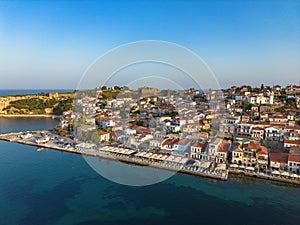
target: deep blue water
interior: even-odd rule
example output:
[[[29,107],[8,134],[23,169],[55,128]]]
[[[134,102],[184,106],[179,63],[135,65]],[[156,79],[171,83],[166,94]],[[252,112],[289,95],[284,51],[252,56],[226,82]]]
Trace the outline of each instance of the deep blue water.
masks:
[[[50,92],[70,92],[75,90],[69,89],[0,89],[0,96],[15,95],[33,94],[47,93]]]
[[[141,187],[126,186],[114,183],[102,177],[92,170],[82,156],[50,150],[37,152],[35,147],[0,141],[0,224],[7,225],[19,224],[24,225],[84,225],[105,224],[109,225],[118,224],[140,225],[155,224],[195,224],[248,225],[252,224],[267,225],[300,225],[300,188],[296,186],[256,179],[232,176],[229,181],[225,182],[179,174],[163,182],[153,185]],[[34,119],[30,121],[23,119],[2,119],[0,121],[0,132],[23,130],[48,129],[57,122],[50,119]]]

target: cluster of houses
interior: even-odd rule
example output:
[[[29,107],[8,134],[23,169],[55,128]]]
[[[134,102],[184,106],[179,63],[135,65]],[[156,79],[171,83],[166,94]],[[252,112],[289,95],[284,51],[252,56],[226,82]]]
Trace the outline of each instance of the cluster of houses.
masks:
[[[238,87],[234,86],[226,90],[210,90],[206,92],[192,89],[170,93],[162,96],[157,89],[145,87],[138,90],[141,96],[135,97],[114,97],[103,98],[100,89],[94,97],[86,96],[75,100],[75,105],[80,107],[80,111],[65,112],[61,121],[61,126],[65,128],[75,119],[80,126],[76,126],[77,138],[81,137],[87,132],[98,132],[98,142],[116,144],[139,151],[148,151],[180,155],[196,160],[213,162],[215,166],[228,166],[228,163],[253,170],[266,171],[267,169],[284,170],[299,174],[300,164],[300,137],[299,114],[300,86],[292,85],[283,88],[277,85],[272,88],[263,87],[257,90],[247,86]],[[276,109],[283,108],[290,98],[296,107],[282,111]],[[270,148],[262,143],[267,141],[278,143],[282,148]]]

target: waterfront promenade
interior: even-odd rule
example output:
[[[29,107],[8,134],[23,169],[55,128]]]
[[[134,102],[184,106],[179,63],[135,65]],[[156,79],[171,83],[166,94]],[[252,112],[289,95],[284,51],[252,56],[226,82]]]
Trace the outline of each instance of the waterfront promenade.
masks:
[[[276,181],[288,183],[296,184],[300,185],[300,177],[296,178],[291,178],[273,175],[273,174],[258,173],[253,171],[247,171],[236,168],[232,168],[230,167],[224,171],[221,172],[216,170],[212,170],[201,168],[201,166],[188,166],[180,161],[161,160],[152,160],[156,157],[148,157],[150,158],[140,157],[144,154],[138,153],[135,151],[122,148],[116,147],[103,146],[96,149],[77,149],[68,144],[64,146],[56,144],[53,142],[41,143],[37,143],[32,140],[36,140],[35,138],[27,139],[21,138],[22,132],[13,133],[0,134],[0,140],[19,143],[38,147],[38,150],[46,149],[50,149],[83,155],[96,157],[128,163],[134,164],[142,166],[149,166],[155,168],[199,176],[209,178],[223,180],[225,181],[228,180],[229,174],[235,174]],[[186,162],[188,158],[181,158]],[[42,131],[36,131],[35,133],[39,133]]]
[[[147,166],[160,169],[194,175],[209,178],[221,180],[226,181],[228,178],[228,171],[221,172],[217,171],[212,171],[195,167],[196,166],[189,167],[179,163],[170,161],[155,161],[149,160],[145,158],[140,158],[133,155],[127,155],[121,154],[117,150],[115,154],[114,152],[105,150],[105,147],[97,149],[91,149],[79,150],[73,147],[64,147],[51,143],[37,143],[31,140],[25,140],[19,137],[24,133],[22,132],[15,133],[0,134],[0,140],[18,143],[27,145],[36,146],[39,150],[43,149],[50,149],[62,151],[72,153],[89,156],[99,157],[105,159],[113,160],[128,163],[134,164],[142,166]],[[117,149],[122,150],[122,148],[113,147]]]

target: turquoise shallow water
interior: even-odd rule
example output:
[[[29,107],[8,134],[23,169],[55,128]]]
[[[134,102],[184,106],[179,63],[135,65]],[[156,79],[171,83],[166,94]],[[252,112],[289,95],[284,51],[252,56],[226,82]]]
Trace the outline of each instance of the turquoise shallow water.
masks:
[[[262,180],[232,176],[228,182],[224,182],[185,175],[176,175],[165,181],[157,184],[143,187],[126,186],[114,183],[102,177],[92,170],[82,156],[50,150],[37,152],[35,147],[0,141],[0,224],[7,225],[19,224],[28,225],[55,224],[59,225],[116,224],[205,224],[240,224],[244,225],[251,224],[267,225],[272,224],[285,225],[300,225],[300,187]],[[47,129],[58,122],[50,119],[34,119],[30,121],[23,119],[2,119],[0,121],[0,133],[9,131]]]

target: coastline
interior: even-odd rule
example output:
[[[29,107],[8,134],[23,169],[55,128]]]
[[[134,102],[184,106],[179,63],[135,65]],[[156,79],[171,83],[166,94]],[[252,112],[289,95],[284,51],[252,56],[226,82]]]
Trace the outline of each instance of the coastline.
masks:
[[[296,180],[290,179],[279,177],[274,176],[270,176],[262,174],[253,173],[249,172],[239,171],[229,168],[228,171],[229,174],[241,175],[243,176],[252,177],[257,179],[261,179],[274,181],[286,183],[300,185],[300,180]]]
[[[22,117],[27,118],[60,118],[60,115],[43,114],[0,114],[0,117],[7,118],[18,118]]]
[[[102,152],[97,152],[87,151],[83,152],[79,150],[75,149],[66,148],[45,144],[40,144],[26,141],[12,138],[11,136],[17,137],[19,135],[23,132],[14,132],[12,133],[0,134],[0,140],[10,142],[38,147],[37,151],[46,150],[50,149],[51,150],[63,151],[64,152],[95,157],[99,157],[99,158],[117,161],[133,164],[141,166],[149,166],[153,168],[161,169],[176,172],[198,176],[203,177],[225,181],[227,181],[229,177],[229,174],[234,174],[242,176],[246,176],[261,179],[269,180],[286,183],[300,185],[300,180],[283,178],[284,177],[269,176],[269,175],[247,172],[229,168],[226,176],[220,176],[208,173],[197,172],[188,170],[189,169],[181,168],[181,169],[164,166],[160,164],[155,163],[148,161],[143,161],[136,158],[127,158],[104,153]]]
[[[0,141],[14,142],[15,143],[28,145],[33,146],[39,148],[38,151],[47,150],[47,149],[60,151],[82,155],[97,157],[104,159],[112,160],[127,163],[133,164],[141,166],[148,166],[154,168],[161,169],[169,171],[183,173],[203,177],[225,181],[228,179],[228,173],[224,176],[220,176],[212,174],[192,171],[182,168],[181,169],[175,168],[159,165],[160,164],[150,162],[142,161],[136,158],[127,158],[118,156],[114,156],[110,154],[105,154],[101,152],[92,152],[87,151],[83,152],[75,149],[65,148],[60,147],[51,145],[44,144],[40,144],[18,140],[6,137],[6,136],[13,135],[17,135],[15,136],[22,134],[22,132],[16,132],[12,133],[0,134]]]

